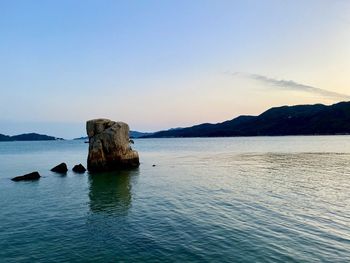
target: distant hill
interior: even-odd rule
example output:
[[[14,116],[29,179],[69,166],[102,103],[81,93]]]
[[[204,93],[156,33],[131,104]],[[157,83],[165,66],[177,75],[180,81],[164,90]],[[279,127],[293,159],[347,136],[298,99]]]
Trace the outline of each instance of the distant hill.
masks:
[[[62,138],[58,138],[46,135],[43,135],[35,133],[26,133],[28,134],[23,134],[12,136],[11,136],[0,134],[0,141],[40,141],[57,140],[62,140]]]
[[[140,137],[152,135],[154,133],[149,133],[134,131],[130,131],[129,133],[129,137],[132,138],[140,138]]]
[[[83,137],[85,136],[76,138],[72,139],[74,140],[86,140],[89,138],[87,136]]]
[[[149,133],[134,131],[130,131],[129,133],[129,137],[132,138],[140,138],[140,137],[152,135],[154,133]],[[84,137],[75,138],[74,140],[88,140],[88,137],[86,136]]]
[[[10,141],[11,139],[11,137],[6,135],[0,134],[0,141]]]
[[[325,135],[350,134],[350,102],[341,102],[330,106],[320,104],[312,105],[303,105],[275,107],[268,110],[258,116],[242,116],[220,123],[214,124],[206,123],[185,128],[161,131],[142,137],[145,138],[177,137],[209,137],[248,136],[272,136],[295,135]]]

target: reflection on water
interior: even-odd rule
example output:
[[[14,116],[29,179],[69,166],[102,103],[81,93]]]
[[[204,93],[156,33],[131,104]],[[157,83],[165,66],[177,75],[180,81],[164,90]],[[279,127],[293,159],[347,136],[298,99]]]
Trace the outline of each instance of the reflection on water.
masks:
[[[91,212],[97,213],[118,214],[126,214],[131,205],[132,199],[132,192],[131,190],[133,182],[133,178],[140,173],[138,169],[134,169],[132,170],[122,170],[113,172],[93,174],[89,174],[89,181],[90,185],[89,190],[90,208]]]

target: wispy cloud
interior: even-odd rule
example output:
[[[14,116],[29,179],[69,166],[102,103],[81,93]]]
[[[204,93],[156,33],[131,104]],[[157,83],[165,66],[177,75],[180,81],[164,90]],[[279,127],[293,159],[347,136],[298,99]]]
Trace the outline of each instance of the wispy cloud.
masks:
[[[239,72],[236,72],[232,73],[228,73],[231,75],[235,77],[242,77],[252,79],[264,84],[282,89],[286,89],[294,91],[301,91],[316,94],[324,97],[336,99],[345,99],[350,100],[350,95],[334,92],[327,90],[307,85],[302,84],[291,80],[284,80],[276,79],[261,75],[255,74],[245,73]]]

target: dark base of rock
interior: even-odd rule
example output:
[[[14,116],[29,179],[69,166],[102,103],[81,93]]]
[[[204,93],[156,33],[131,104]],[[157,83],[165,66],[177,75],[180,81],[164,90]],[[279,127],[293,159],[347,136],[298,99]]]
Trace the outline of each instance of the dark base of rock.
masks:
[[[39,173],[37,172],[31,172],[33,173],[26,174],[22,176],[18,176],[11,179],[13,181],[24,181],[37,180],[41,177]]]
[[[76,173],[85,173],[86,169],[82,164],[78,164],[80,165],[75,165],[72,170]]]
[[[140,158],[135,158],[131,159],[121,160],[105,163],[93,162],[95,163],[88,162],[88,170],[91,172],[100,172],[118,170],[123,169],[127,169],[138,168],[140,164],[139,159]]]
[[[63,173],[67,173],[68,169],[66,164],[64,163],[62,163],[58,165],[51,169],[52,172],[60,173],[65,174]]]

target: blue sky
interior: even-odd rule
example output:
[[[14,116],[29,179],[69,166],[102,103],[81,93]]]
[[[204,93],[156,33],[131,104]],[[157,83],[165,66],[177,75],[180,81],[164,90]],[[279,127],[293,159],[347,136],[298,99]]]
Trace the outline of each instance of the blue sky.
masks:
[[[133,130],[149,131],[195,124],[203,122],[219,122],[243,114],[257,114],[272,106],[311,103],[324,103],[329,104],[342,100],[349,100],[350,87],[350,1],[333,0],[285,1],[275,0],[207,1],[32,1],[0,1],[0,90],[0,133],[13,134],[32,131],[70,138],[85,135],[85,121],[92,118],[103,117],[128,122]]]

